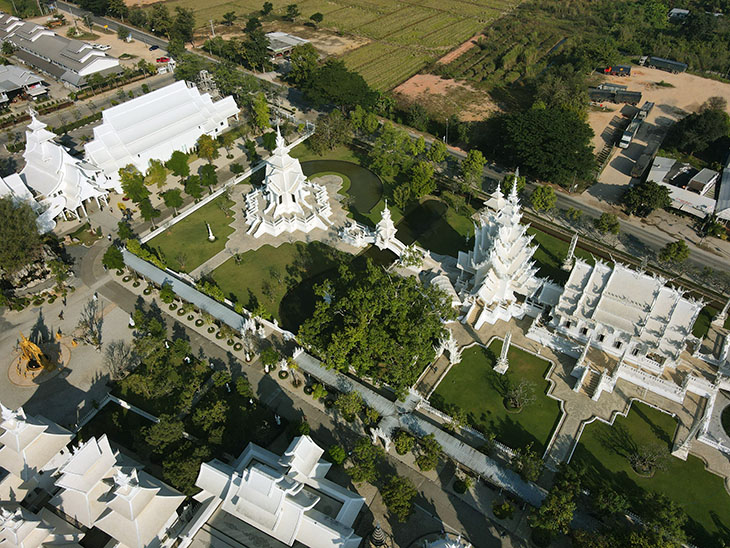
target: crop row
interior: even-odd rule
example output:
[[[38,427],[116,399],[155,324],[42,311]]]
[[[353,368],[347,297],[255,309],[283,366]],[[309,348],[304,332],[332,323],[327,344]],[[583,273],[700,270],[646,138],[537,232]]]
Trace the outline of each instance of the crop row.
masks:
[[[326,26],[331,26],[343,31],[350,32],[354,30],[365,23],[378,18],[380,15],[374,12],[369,12],[357,7],[346,7],[332,12],[328,16]]]
[[[348,53],[344,57],[345,64],[352,70],[358,70],[364,66],[373,62],[383,56],[393,52],[393,46],[385,44],[375,43],[370,43]]]
[[[482,26],[482,24],[471,19],[460,19],[452,24],[441,28],[429,34],[423,36],[420,43],[424,46],[429,47],[447,47],[462,43],[476,33]]]
[[[368,83],[375,88],[381,90],[388,90],[404,81],[414,74],[429,62],[433,60],[433,55],[409,51],[404,49],[395,51],[388,55],[382,57],[377,63],[373,63],[364,68],[361,73]]]
[[[429,19],[435,16],[435,12],[418,7],[409,7],[381,17],[357,28],[358,32],[375,39],[382,39],[389,35],[397,32],[401,29],[408,28],[416,28]]]

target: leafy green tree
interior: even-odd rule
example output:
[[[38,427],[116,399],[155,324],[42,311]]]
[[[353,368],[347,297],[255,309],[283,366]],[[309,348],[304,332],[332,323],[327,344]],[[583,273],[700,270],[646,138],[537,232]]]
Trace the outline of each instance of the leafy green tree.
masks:
[[[530,517],[530,525],[551,537],[559,533],[567,534],[577,506],[575,500],[581,490],[582,472],[570,467],[563,467],[557,475],[554,483],[542,504]]]
[[[431,144],[428,150],[427,155],[428,159],[436,164],[443,162],[446,158],[447,150],[446,144],[439,140],[434,140]]]
[[[636,543],[632,545],[641,548],[648,546],[652,548],[679,548],[686,542],[687,538],[684,528],[687,521],[687,515],[681,507],[665,495],[650,491],[642,502],[640,514],[644,523],[644,529],[641,535],[635,538],[643,538],[644,544]]]
[[[310,42],[294,47],[290,56],[290,70],[287,75],[287,79],[292,85],[302,88],[306,87],[318,69],[319,55],[314,47]]]
[[[591,498],[592,504],[601,514],[608,515],[621,515],[626,513],[630,507],[628,499],[623,494],[619,493],[606,484],[603,484],[596,494],[596,496]]]
[[[186,193],[192,197],[197,201],[202,197],[203,192],[199,176],[194,175],[187,178],[185,184],[184,189]]]
[[[224,13],[222,17],[224,23],[228,26],[232,26],[235,21],[237,17],[236,13],[233,11],[229,11],[225,13]]]
[[[147,427],[142,430],[143,437],[154,453],[159,454],[164,454],[169,446],[177,442],[183,438],[184,426],[183,422],[170,415],[159,415],[159,421],[151,426]]]
[[[622,197],[622,202],[627,212],[631,215],[636,215],[644,218],[657,209],[668,208],[672,203],[670,190],[664,186],[652,181],[646,181],[631,187],[625,191]]]
[[[575,112],[582,120],[587,118],[587,105],[589,105],[588,87],[584,72],[565,69],[560,71],[546,71],[538,81],[536,98],[549,108]]]
[[[124,220],[118,221],[118,226],[117,233],[119,238],[124,241],[137,237],[136,236],[129,224],[129,223]]]
[[[330,296],[317,303],[314,313],[299,329],[300,340],[321,357],[326,367],[346,371],[351,367],[361,376],[371,376],[390,384],[400,396],[413,384],[424,367],[432,361],[434,354],[433,345],[443,333],[442,319],[454,318],[454,313],[444,293],[411,277],[393,276],[367,261],[365,269],[355,271],[345,264],[340,267],[338,276],[315,287],[315,292],[319,297]],[[418,325],[418,330],[391,329],[393,325],[407,326]],[[380,367],[386,362],[389,367]]]
[[[214,386],[219,388],[232,381],[231,374],[227,371],[216,371],[211,378]]]
[[[671,242],[665,245],[659,252],[659,259],[664,262],[678,265],[684,262],[689,258],[690,252],[689,248],[684,240],[676,240],[678,241]]]
[[[312,398],[316,400],[321,400],[327,397],[328,392],[324,386],[320,383],[315,383],[312,388]]]
[[[730,117],[723,109],[709,108],[698,113],[692,113],[671,126],[662,145],[665,149],[674,149],[689,154],[704,151],[713,141],[730,134]]]
[[[165,456],[162,465],[164,479],[174,487],[178,489],[186,495],[194,495],[198,490],[195,483],[199,473],[201,463],[210,459],[211,454],[210,449],[206,446],[198,446],[193,448],[193,444],[187,441],[175,451]]]
[[[171,284],[166,282],[161,288],[159,293],[160,299],[163,303],[169,304],[173,302],[176,296]]]
[[[237,393],[244,398],[251,398],[255,395],[249,381],[245,377],[239,376],[241,377],[237,377],[235,384]]]
[[[370,168],[383,177],[396,177],[402,170],[407,168],[412,160],[408,152],[409,144],[409,138],[407,133],[390,123],[386,123],[383,127],[381,133],[374,142],[368,156]]]
[[[176,60],[176,66],[174,72],[174,76],[176,80],[196,81],[199,76],[200,71],[207,68],[207,62],[203,58],[196,54],[190,53],[185,53]]]
[[[389,511],[401,522],[406,522],[412,511],[413,500],[417,494],[417,490],[411,480],[404,476],[393,474],[389,478],[381,493],[384,502]]]
[[[349,142],[352,130],[349,120],[338,110],[334,110],[329,113],[320,116],[317,123],[314,133],[309,141],[311,149],[317,154],[321,155],[328,150],[332,150],[338,146]]]
[[[410,194],[411,198],[416,200],[434,191],[436,187],[436,182],[434,178],[434,167],[430,162],[424,161],[419,161],[411,168],[409,184],[410,188]]]
[[[175,17],[170,30],[170,38],[173,39],[177,38],[184,42],[192,43],[195,25],[195,17],[192,9],[177,6],[175,9]]]
[[[264,3],[261,11],[262,15],[267,15],[271,13],[273,9],[273,3],[268,1]]]
[[[263,130],[270,127],[270,116],[269,107],[263,92],[259,92],[252,97],[249,107],[251,112],[252,120],[253,125],[260,130]]]
[[[162,196],[165,206],[173,209],[175,215],[177,216],[178,208],[182,206],[183,202],[182,194],[180,189],[170,189],[163,193]]]
[[[243,65],[254,71],[261,69],[264,70],[270,65],[270,54],[268,50],[269,42],[268,38],[260,28],[249,30],[247,34],[248,38],[242,45],[241,55]]]
[[[431,433],[419,440],[419,444],[420,452],[416,459],[416,463],[422,471],[427,471],[435,469],[438,464],[439,458],[442,451],[442,447],[435,438],[435,434]]]
[[[111,270],[122,270],[125,265],[122,253],[120,249],[112,245],[106,251],[103,256],[102,260],[102,264]]]
[[[277,364],[281,359],[281,355],[272,347],[266,347],[261,353],[261,359],[262,365],[271,367]]]
[[[460,166],[461,176],[464,183],[469,189],[480,189],[480,184],[483,177],[483,171],[486,164],[486,160],[483,155],[479,150],[473,149],[468,151],[467,155],[462,161]]]
[[[543,461],[539,454],[532,450],[532,442],[525,447],[516,449],[510,466],[526,481],[537,481],[543,469],[544,465]]]
[[[508,196],[510,193],[516,180],[517,187],[517,191],[518,195],[523,191],[526,185],[526,177],[522,176],[518,177],[515,173],[511,173],[504,178],[501,183],[500,187],[502,192],[504,196]]]
[[[262,27],[260,20],[256,17],[250,17],[247,21],[244,30],[247,33],[251,33]]]
[[[400,455],[404,455],[413,450],[416,441],[414,437],[410,434],[404,431],[398,431],[393,440],[394,445],[396,452]]]
[[[497,151],[503,162],[512,165],[517,165],[529,175],[541,180],[550,181],[564,187],[570,186],[574,180],[586,180],[590,178],[595,164],[591,142],[593,133],[590,127],[577,113],[554,108],[534,108],[526,111],[504,115],[498,121],[498,129],[496,133],[498,141]]]
[[[17,201],[10,197],[1,197],[0,202],[0,217],[2,221],[0,225],[0,269],[6,273],[13,273],[41,257],[42,249],[42,239],[38,231],[38,227],[36,222],[37,216],[33,210],[27,202]]]
[[[145,187],[143,175],[131,164],[126,167],[119,170],[119,174],[121,182],[122,189],[126,196],[135,203],[139,204],[150,196],[150,191]]]
[[[530,201],[533,208],[537,211],[549,211],[553,209],[557,202],[557,197],[553,188],[546,185],[541,185],[534,190],[530,196]]]
[[[181,151],[174,151],[169,159],[164,165],[169,169],[174,176],[180,177],[181,184],[185,178],[190,175],[190,168],[188,163],[189,159],[189,155]]]
[[[397,207],[403,210],[411,199],[411,189],[410,185],[406,184],[402,184],[393,189],[393,199]]]
[[[444,191],[441,193],[441,197],[457,214],[462,212],[466,207],[466,200],[464,196],[448,191]]]
[[[212,189],[218,182],[218,178],[216,169],[214,165],[210,164],[206,164],[200,168],[200,182],[202,186],[208,187],[209,194],[212,194]]]
[[[305,89],[306,96],[316,106],[323,106],[329,104],[335,105],[343,109],[348,110],[359,104],[366,110],[375,106],[377,99],[377,93],[370,88],[361,75],[348,69],[342,60],[328,59],[317,71],[308,83]]]
[[[145,185],[155,185],[159,188],[165,185],[167,177],[167,171],[164,165],[161,161],[155,159],[151,159],[144,179]]]
[[[356,443],[351,456],[353,466],[347,469],[347,472],[355,483],[365,482],[372,483],[376,481],[378,476],[377,467],[378,463],[385,457],[385,452],[380,446],[374,445],[368,437],[361,437]]]
[[[270,152],[276,148],[276,133],[272,131],[262,134],[262,143],[264,148]]]
[[[419,136],[416,140],[410,139],[410,149],[413,156],[417,157],[424,153],[426,149],[425,140],[423,136]]]
[[[217,400],[206,406],[197,408],[192,417],[193,422],[203,430],[209,432],[216,426],[224,422],[225,422],[229,408],[227,403],[222,400]]]
[[[12,42],[8,41],[3,41],[5,42],[2,42],[1,50],[2,54],[7,55],[12,55],[15,51],[15,47]]]
[[[345,461],[347,456],[345,450],[341,446],[337,445],[332,445],[327,449],[327,454],[329,458],[333,463],[337,465],[341,465]]]
[[[173,25],[173,20],[166,4],[157,3],[159,4],[153,4],[151,9],[149,12],[149,26],[158,35],[169,35]]]
[[[206,160],[208,164],[212,164],[212,161],[220,156],[218,144],[212,137],[206,134],[202,134],[198,139],[197,144],[198,155],[202,158]]]
[[[316,12],[310,16],[310,20],[314,23],[315,26],[319,25],[323,20],[324,19],[324,15],[320,12]]]
[[[156,209],[152,204],[149,198],[144,198],[139,204],[140,214],[145,221],[150,222],[153,228],[155,227],[154,219],[160,216],[160,210]]]
[[[340,394],[335,401],[335,406],[342,414],[348,422],[352,422],[362,410],[364,403],[362,397],[359,392],[353,390],[351,392]]]
[[[300,16],[300,11],[297,4],[290,4],[286,6],[286,14],[285,18],[291,22],[295,21],[296,18]]]
[[[603,234],[618,234],[620,231],[620,225],[617,216],[614,214],[606,213],[602,213],[600,217],[594,220],[594,225],[599,232]]]

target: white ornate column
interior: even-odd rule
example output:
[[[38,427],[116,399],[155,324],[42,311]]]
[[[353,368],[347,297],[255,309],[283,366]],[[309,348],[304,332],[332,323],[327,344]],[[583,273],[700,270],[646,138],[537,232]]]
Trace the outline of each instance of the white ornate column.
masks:
[[[574,260],[574,254],[575,248],[577,244],[578,238],[578,234],[577,232],[573,234],[567,255],[563,262],[562,267],[563,270],[569,271],[572,269]]]
[[[497,361],[494,371],[500,374],[505,374],[508,369],[509,365],[508,358],[508,353],[511,342],[511,331],[508,331],[505,337],[503,342],[501,354]]]
[[[730,297],[725,304],[722,310],[717,314],[715,316],[712,321],[712,325],[723,327],[727,317],[728,311],[730,308]]]

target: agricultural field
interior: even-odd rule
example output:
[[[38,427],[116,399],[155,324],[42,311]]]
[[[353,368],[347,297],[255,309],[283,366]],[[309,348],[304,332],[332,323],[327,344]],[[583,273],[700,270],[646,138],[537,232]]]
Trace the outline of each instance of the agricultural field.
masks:
[[[496,19],[509,12],[520,4],[522,0],[454,0],[447,2],[436,0],[305,0],[297,2],[301,15],[294,24],[280,20],[291,0],[273,0],[273,20],[263,22],[265,30],[293,30],[317,11],[325,16],[316,30],[308,29],[306,34],[351,36],[369,40],[366,44],[341,56],[348,67],[361,73],[370,85],[380,90],[390,90],[484,29]],[[211,0],[203,3],[191,0],[166,0],[171,10],[178,6],[194,9],[199,27],[207,26],[209,20],[220,21],[224,13],[234,11],[242,19],[258,13],[263,2],[258,0]]]

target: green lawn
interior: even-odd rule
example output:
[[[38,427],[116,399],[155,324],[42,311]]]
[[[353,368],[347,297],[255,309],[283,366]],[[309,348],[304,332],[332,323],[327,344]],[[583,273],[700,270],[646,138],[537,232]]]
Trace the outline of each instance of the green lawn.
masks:
[[[686,529],[693,539],[693,543],[704,548],[720,546],[719,539],[730,539],[730,497],[725,489],[721,478],[705,470],[703,462],[698,458],[690,455],[686,462],[672,456],[665,471],[657,471],[652,478],[639,477],[632,469],[627,458],[630,448],[638,444],[664,444],[671,450],[672,442],[677,425],[676,419],[649,406],[635,402],[627,417],[617,417],[613,426],[596,421],[586,427],[574,455],[573,462],[585,465],[587,469],[586,477],[591,490],[596,489],[601,480],[606,482],[629,497],[635,509],[639,514],[643,494],[650,490],[665,494],[684,508],[690,518]]]
[[[301,323],[305,313],[314,307],[314,296],[311,290],[312,283],[306,282],[334,268],[338,261],[344,259],[349,260],[350,256],[319,242],[308,243],[298,242],[282,244],[275,248],[267,244],[257,250],[244,252],[239,265],[232,257],[210,274],[228,298],[242,303],[249,310],[254,310],[260,305],[288,329]],[[282,300],[287,303],[282,306]]]
[[[190,272],[224,249],[227,239],[234,230],[230,225],[233,221],[233,214],[230,208],[234,205],[233,201],[224,196],[220,196],[148,242],[149,247],[160,250],[170,268],[180,271]],[[209,242],[206,222],[210,224],[211,230],[216,238],[215,242]]]
[[[74,231],[68,235],[71,237],[79,240],[79,243],[88,246],[92,245],[95,241],[102,237],[95,233],[97,232],[91,232],[89,222],[86,222]]]
[[[481,346],[475,346],[464,350],[461,363],[454,366],[438,386],[430,400],[434,406],[448,412],[449,406],[457,406],[467,412],[470,424],[484,433],[494,432],[497,440],[513,448],[523,447],[529,443],[533,443],[533,449],[543,453],[560,416],[559,403],[545,395],[550,384],[544,379],[550,363],[511,345],[508,354],[510,367],[505,375],[494,373],[493,368],[502,346],[502,341],[496,340],[486,349]],[[518,384],[523,378],[534,384],[536,399],[519,413],[508,412],[503,402],[506,383]]]
[[[693,327],[693,335],[701,339],[703,339],[707,334],[712,320],[719,310],[710,306],[705,306],[701,311]],[[730,315],[726,320],[724,324],[724,329],[730,329]]]
[[[569,242],[564,241],[546,233],[531,227],[527,232],[534,235],[533,244],[538,244],[538,248],[533,256],[534,261],[539,268],[538,275],[551,278],[555,282],[563,284],[568,280],[569,272],[562,270],[561,266],[567,254],[569,246]],[[593,261],[591,254],[576,247],[575,255],[592,263]]]

